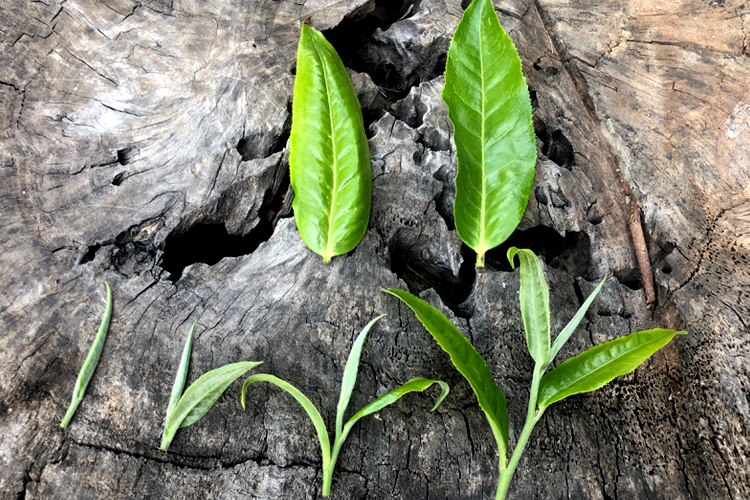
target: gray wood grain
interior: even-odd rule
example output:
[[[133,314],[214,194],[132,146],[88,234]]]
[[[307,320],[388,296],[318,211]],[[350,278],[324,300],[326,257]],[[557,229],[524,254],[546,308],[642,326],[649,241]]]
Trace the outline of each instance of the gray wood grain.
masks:
[[[353,338],[372,317],[388,312],[367,339],[352,409],[418,375],[449,381],[452,394],[435,413],[428,412],[437,394],[412,395],[357,425],[339,459],[331,498],[493,498],[497,477],[497,450],[470,389],[413,316],[379,288],[407,287],[446,312],[475,344],[509,398],[512,442],[522,423],[532,365],[524,344],[517,298],[518,276],[508,270],[502,250],[488,256],[488,268],[477,273],[453,228],[451,211],[456,164],[445,106],[440,99],[445,53],[462,11],[458,2],[429,0],[392,6],[360,0],[272,1],[0,0],[0,497],[33,499],[225,498],[292,499],[319,498],[322,480],[317,439],[304,411],[288,396],[268,385],[250,387],[247,412],[239,405],[239,384],[232,386],[202,421],[179,431],[168,454],[158,450],[164,413],[185,335],[194,320],[197,324],[189,381],[214,367],[242,360],[264,360],[261,369],[294,383],[333,421],[340,379]],[[553,332],[562,328],[600,278],[613,274],[560,359],[607,339],[648,327],[686,328],[691,334],[672,343],[637,371],[590,395],[576,396],[549,409],[533,434],[509,492],[515,499],[737,499],[750,497],[747,463],[750,446],[748,296],[750,129],[748,15],[741,2],[581,2],[506,0],[495,2],[502,24],[517,43],[533,98],[539,155],[535,185],[526,215],[512,241],[542,253],[551,290]],[[350,67],[369,131],[374,191],[370,228],[357,250],[326,265],[300,241],[289,206],[287,143],[299,23],[306,19],[327,32]],[[101,363],[67,432],[57,427],[104,308],[104,279],[114,288],[114,315]],[[659,292],[655,310],[647,310],[628,227],[621,175],[639,198]],[[228,256],[212,264],[196,261],[200,248]],[[182,270],[175,259],[193,263]]]

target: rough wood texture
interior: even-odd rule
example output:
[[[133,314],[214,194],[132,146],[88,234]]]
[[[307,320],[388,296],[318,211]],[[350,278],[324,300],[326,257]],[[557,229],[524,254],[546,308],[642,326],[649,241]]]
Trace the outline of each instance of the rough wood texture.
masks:
[[[322,481],[317,440],[304,412],[291,398],[267,385],[250,388],[248,411],[242,412],[234,385],[202,421],[179,431],[168,454],[158,451],[161,426],[182,344],[192,321],[198,321],[190,379],[227,362],[264,359],[262,369],[291,381],[307,394],[332,424],[341,374],[353,337],[372,316],[387,312],[366,343],[353,409],[416,375],[448,380],[452,393],[438,412],[428,412],[436,392],[411,396],[357,425],[340,458],[331,498],[492,498],[497,478],[495,445],[470,389],[412,315],[379,290],[383,286],[407,287],[443,309],[473,341],[509,398],[512,436],[520,430],[532,366],[524,345],[517,300],[518,278],[506,264],[502,249],[488,254],[488,268],[478,274],[454,230],[451,213],[455,164],[446,109],[439,97],[446,50],[462,11],[458,1],[432,0],[392,4],[364,0],[270,1],[0,0],[0,270],[0,496],[4,498],[263,498],[318,498]],[[749,499],[750,281],[750,59],[748,53],[750,10],[739,0],[705,2],[509,0],[495,2],[502,23],[518,45],[533,98],[539,153],[536,183],[526,216],[509,243],[532,248],[545,257],[555,332],[560,330],[601,277],[614,274],[562,356],[649,325],[688,328],[690,335],[669,345],[644,366],[595,393],[552,406],[534,433],[510,490],[517,499]],[[299,22],[308,18],[331,39],[349,67],[369,126],[374,185],[371,227],[358,249],[325,265],[301,243],[291,216],[286,145]],[[104,308],[104,279],[113,287],[115,308],[107,344],[85,399],[66,432],[57,427]],[[622,182],[636,193],[659,292],[654,310],[647,309],[628,225],[629,210]]]

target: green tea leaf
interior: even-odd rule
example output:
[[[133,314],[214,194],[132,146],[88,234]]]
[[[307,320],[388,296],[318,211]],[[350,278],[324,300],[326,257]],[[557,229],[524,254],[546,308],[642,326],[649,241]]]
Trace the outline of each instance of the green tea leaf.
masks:
[[[545,365],[549,356],[550,346],[550,325],[549,292],[540,261],[533,251],[512,247],[506,252],[511,265],[515,269],[514,257],[518,255],[520,262],[520,291],[519,300],[526,337],[528,350],[536,363],[540,365]]]
[[[303,240],[310,249],[323,256],[326,263],[334,256],[346,253],[355,248],[365,233],[369,219],[372,190],[372,176],[369,158],[369,151],[360,108],[353,86],[343,65],[335,50],[320,32],[303,23],[298,50],[290,142],[290,177],[295,194],[293,205],[297,226]]]
[[[344,415],[357,379],[358,370],[362,349],[368,333],[375,323],[386,315],[383,314],[370,321],[364,328],[355,340],[351,349],[345,368],[342,383],[339,402],[337,406],[336,429],[336,436],[340,435],[342,431]]]
[[[196,323],[194,322],[189,332],[175,379],[172,390],[165,421],[166,422],[176,406],[183,392],[187,377],[192,347],[192,343],[193,335]]]
[[[525,210],[532,188],[536,158],[536,143],[532,123],[532,112],[529,94],[522,72],[521,62],[512,41],[501,26],[491,0],[474,0],[464,13],[455,33],[448,52],[445,76],[445,85],[442,96],[448,107],[450,120],[453,124],[458,165],[454,210],[455,224],[459,235],[466,244],[477,252],[477,266],[483,266],[485,252],[497,246],[507,239],[519,223]]]
[[[60,425],[64,430],[68,425],[84,396],[86,388],[89,383],[98,364],[105,341],[111,318],[112,310],[112,296],[109,284],[105,282],[107,294],[105,310],[103,318],[93,344],[79,373],[74,390],[71,403]]]
[[[379,411],[385,407],[395,402],[403,396],[412,392],[422,392],[435,384],[439,384],[441,388],[441,393],[431,411],[436,409],[449,393],[449,388],[448,384],[442,381],[422,378],[416,378],[409,381],[398,388],[383,395],[368,404],[351,417],[344,428],[342,435],[345,438],[355,423],[360,419],[366,416]]]
[[[319,412],[312,402],[300,391],[292,385],[272,375],[266,374],[255,374],[244,381],[242,389],[242,405],[245,409],[245,395],[247,387],[255,382],[263,381],[271,383],[284,390],[294,397],[300,404],[307,413],[315,428],[320,442],[323,459],[323,468],[327,466],[331,458],[331,448],[328,433],[323,419]]]
[[[194,423],[204,416],[228,387],[231,383],[251,369],[263,363],[246,361],[227,365],[207,372],[189,386],[167,419],[160,448],[166,452],[177,430],[190,425]]]
[[[677,334],[684,334],[688,332],[662,329],[655,329],[634,333],[593,347],[574,357],[567,360],[545,375],[541,381],[538,401],[539,407],[545,407],[572,395],[595,390],[603,386],[618,376],[631,372],[659,349],[665,345]]]
[[[394,289],[386,289],[385,291],[397,297],[413,310],[417,317],[445,352],[449,354],[452,362],[458,371],[467,379],[476,395],[480,407],[484,411],[499,447],[501,464],[505,464],[508,439],[508,421],[505,395],[495,383],[486,362],[469,341],[444,315],[426,302],[405,291]]]
[[[568,340],[583,318],[587,310],[602,288],[607,278],[605,277],[578,310],[576,314],[558,335],[553,343],[544,368],[546,369],[552,362],[559,351]]]

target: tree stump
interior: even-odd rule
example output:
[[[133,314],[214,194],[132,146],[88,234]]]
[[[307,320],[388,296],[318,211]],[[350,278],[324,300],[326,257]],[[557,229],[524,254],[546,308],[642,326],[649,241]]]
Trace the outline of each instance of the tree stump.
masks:
[[[331,499],[493,498],[497,477],[497,449],[471,390],[416,319],[380,287],[408,288],[443,310],[474,343],[508,397],[512,443],[522,424],[533,363],[525,349],[517,296],[518,276],[505,262],[503,247],[487,254],[488,268],[476,272],[474,258],[455,233],[452,216],[455,157],[447,111],[440,97],[447,48],[466,2],[439,0],[185,1],[177,0],[4,0],[0,2],[0,269],[0,497],[24,499],[243,498],[318,499],[322,484],[319,449],[313,426],[292,398],[270,386],[251,387],[243,413],[236,383],[201,421],[179,431],[168,454],[158,450],[164,415],[181,350],[192,321],[197,323],[189,380],[226,363],[249,360],[302,389],[332,424],[344,364],[355,334],[375,315],[389,313],[369,335],[351,404],[354,409],[417,375],[447,380],[452,393],[437,411],[428,412],[437,394],[412,395],[358,424],[341,453]],[[613,275],[561,357],[572,355],[598,342],[650,327],[686,328],[690,335],[670,344],[639,369],[592,394],[577,396],[552,407],[537,427],[509,491],[513,499],[750,499],[750,331],[750,107],[749,8],[740,0],[627,1],[495,0],[500,20],[517,45],[532,94],[539,155],[534,191],[522,224],[506,244],[531,248],[543,257],[550,288],[553,332],[560,331],[601,278]],[[291,103],[300,22],[307,19],[330,39],[351,71],[369,132],[374,186],[371,225],[357,249],[326,264],[303,245],[293,221],[287,159]],[[102,357],[82,404],[66,432],[58,426],[104,310],[104,280],[113,285],[114,315]],[[629,223],[638,212],[656,284],[656,304],[648,308]]]

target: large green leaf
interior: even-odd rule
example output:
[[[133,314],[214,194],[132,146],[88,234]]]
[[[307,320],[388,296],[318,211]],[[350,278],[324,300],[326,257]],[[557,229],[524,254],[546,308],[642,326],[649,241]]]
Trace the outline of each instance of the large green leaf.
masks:
[[[336,435],[339,436],[342,432],[344,415],[357,379],[358,370],[362,349],[367,335],[376,322],[386,315],[384,314],[375,318],[366,325],[355,340],[346,363],[342,382],[339,401],[337,406],[336,429]]]
[[[112,311],[112,294],[109,284],[105,282],[107,293],[105,312],[95,339],[84,363],[79,373],[74,390],[71,403],[60,425],[64,430],[68,425],[83,398],[88,385],[98,364],[106,338],[110,322]]]
[[[508,439],[508,421],[505,396],[501,389],[495,384],[486,362],[469,341],[444,315],[426,302],[405,291],[396,289],[386,289],[385,291],[397,297],[413,310],[416,316],[445,352],[449,354],[452,362],[458,371],[466,378],[476,395],[480,407],[484,411],[499,447],[501,464],[505,464]]]
[[[545,365],[549,356],[550,346],[550,325],[549,292],[540,261],[532,250],[511,247],[507,253],[511,266],[515,267],[515,256],[519,256],[520,264],[520,292],[519,297],[523,323],[526,335],[528,349],[535,362],[540,365]]]
[[[323,256],[326,263],[334,256],[346,253],[355,248],[365,233],[369,219],[372,190],[372,178],[368,147],[361,111],[353,86],[337,53],[320,32],[303,23],[298,50],[290,142],[290,177],[295,194],[293,205],[296,222],[302,239],[311,250]]]
[[[546,407],[569,396],[598,389],[618,376],[631,372],[659,349],[665,345],[677,334],[684,334],[688,332],[663,329],[654,329],[634,333],[593,347],[574,357],[567,360],[545,375],[541,381],[538,400],[539,407]]]
[[[204,416],[228,387],[231,383],[251,369],[263,363],[246,361],[227,365],[210,371],[200,377],[192,384],[188,388],[182,396],[172,412],[167,419],[160,448],[166,451],[179,428],[188,426],[194,423]]]
[[[497,246],[507,239],[522,219],[532,188],[536,155],[536,144],[532,123],[532,111],[528,89],[522,74],[521,63],[513,43],[501,26],[491,0],[474,0],[464,13],[455,33],[448,52],[445,76],[445,85],[442,96],[448,107],[450,120],[453,124],[458,164],[454,210],[455,224],[459,235],[466,244],[477,252],[477,266],[483,266],[484,252]]]

